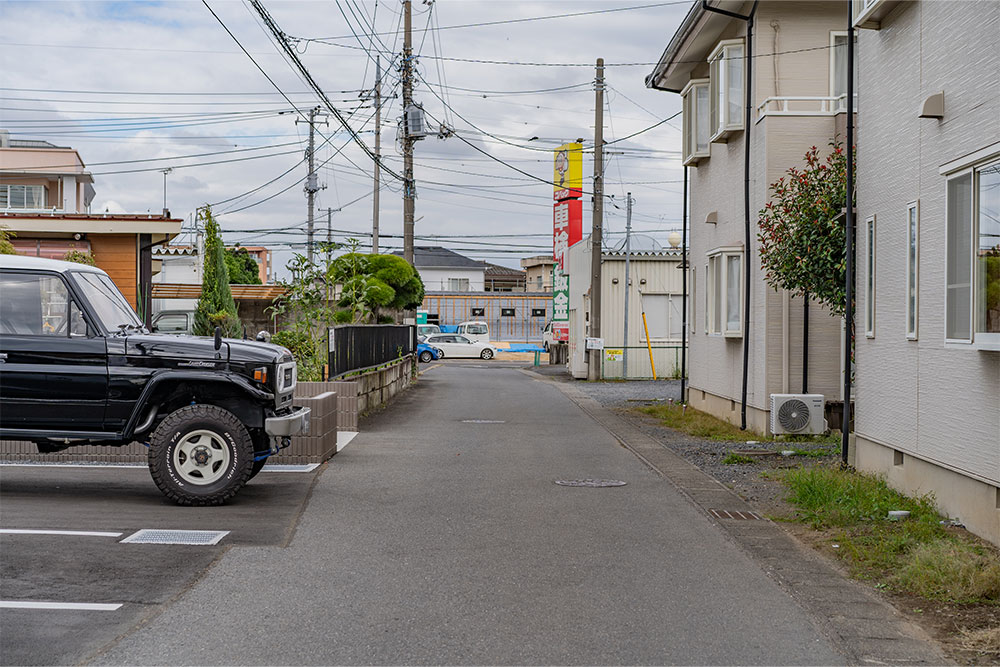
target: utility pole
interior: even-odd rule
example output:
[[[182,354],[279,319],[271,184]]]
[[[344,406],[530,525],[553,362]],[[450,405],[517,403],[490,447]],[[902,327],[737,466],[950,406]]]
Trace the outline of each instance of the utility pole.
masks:
[[[327,212],[327,227],[326,250],[326,258],[328,264],[329,262],[331,253],[332,239],[332,215],[333,209],[328,207]]]
[[[374,165],[373,215],[372,254],[379,254],[379,212],[380,206],[379,198],[380,182],[380,164],[378,160],[381,156],[380,150],[381,94],[381,78],[380,57],[376,56],[376,77],[374,90],[375,106],[375,134],[374,151],[377,158]]]
[[[603,211],[603,98],[604,86],[604,58],[598,58],[596,62],[595,101],[595,126],[593,200],[591,246],[592,271],[590,292],[591,320],[590,336],[596,338],[601,338],[602,247]],[[597,380],[601,378],[601,358],[602,350],[589,350],[588,379]]]
[[[310,263],[314,258],[314,215],[315,193],[321,189],[318,185],[318,180],[315,171],[314,157],[315,147],[315,117],[320,114],[319,106],[309,109],[309,136],[306,156],[308,161],[308,174],[304,188],[307,198],[307,256]],[[296,123],[301,122],[296,119]]]
[[[413,160],[414,138],[410,135],[409,112],[412,105],[413,72],[411,22],[411,0],[403,0],[404,22],[404,40],[402,66],[403,122],[404,191],[403,212],[404,259],[412,265],[414,261],[413,239],[414,231],[414,185]]]
[[[625,259],[625,277],[624,282],[625,286],[624,309],[624,335],[623,358],[623,375],[624,379],[628,379],[628,357],[629,335],[629,304],[630,282],[630,239],[631,231],[632,199],[630,191],[627,195],[627,210],[626,229],[625,250],[626,254]]]

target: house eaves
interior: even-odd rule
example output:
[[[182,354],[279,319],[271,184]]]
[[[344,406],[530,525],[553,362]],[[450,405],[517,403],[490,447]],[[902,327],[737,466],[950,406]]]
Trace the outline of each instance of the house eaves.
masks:
[[[720,39],[723,33],[735,19],[705,10],[702,0],[695,0],[688,13],[671,39],[653,70],[645,79],[645,87],[679,93],[692,77],[691,72],[697,67],[707,62],[707,57]],[[750,11],[753,3],[740,0],[712,0],[710,6],[735,13],[744,14]]]

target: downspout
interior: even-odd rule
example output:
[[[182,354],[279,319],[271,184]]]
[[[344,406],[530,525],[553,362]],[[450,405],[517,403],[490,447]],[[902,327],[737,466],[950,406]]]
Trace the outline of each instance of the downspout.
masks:
[[[750,183],[752,101],[752,80],[753,64],[752,55],[753,23],[757,5],[757,0],[753,4],[749,15],[743,15],[712,7],[708,4],[708,0],[702,0],[702,6],[704,10],[741,20],[746,21],[746,48],[745,52],[746,72],[746,81],[745,98],[746,102],[745,121],[745,178],[744,189],[745,223],[744,290],[743,365],[741,400],[741,430],[747,430],[747,401],[749,358],[751,276],[750,263],[751,248]]]
[[[846,160],[845,243],[845,342],[841,458],[843,467],[848,465],[852,378],[852,360],[854,320],[853,315],[854,298],[853,294],[854,278],[854,164],[854,119],[853,115],[854,95],[854,45],[853,2],[845,2],[848,9],[847,56],[847,73]]]
[[[683,166],[682,226],[682,325],[681,368],[681,385],[680,400],[682,404],[686,404],[686,362],[687,332],[688,324],[687,320],[688,270],[687,235],[688,201],[688,166]]]
[[[807,291],[803,295],[804,304],[803,319],[803,346],[802,369],[802,394],[808,394],[808,372],[809,350],[809,295]]]

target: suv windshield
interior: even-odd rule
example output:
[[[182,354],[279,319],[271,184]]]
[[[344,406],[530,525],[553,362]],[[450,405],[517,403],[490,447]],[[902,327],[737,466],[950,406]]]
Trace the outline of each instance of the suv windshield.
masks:
[[[105,274],[85,272],[73,272],[73,278],[89,302],[98,318],[105,332],[110,333],[118,332],[123,325],[139,329],[143,327],[142,323],[112,281]]]

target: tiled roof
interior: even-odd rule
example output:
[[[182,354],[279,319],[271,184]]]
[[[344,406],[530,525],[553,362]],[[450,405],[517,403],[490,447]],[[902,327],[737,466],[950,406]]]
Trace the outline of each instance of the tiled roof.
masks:
[[[437,246],[415,246],[414,251],[414,266],[418,268],[466,268],[485,269],[485,263],[466,257],[446,248]],[[393,254],[402,256],[402,251],[397,251]]]

